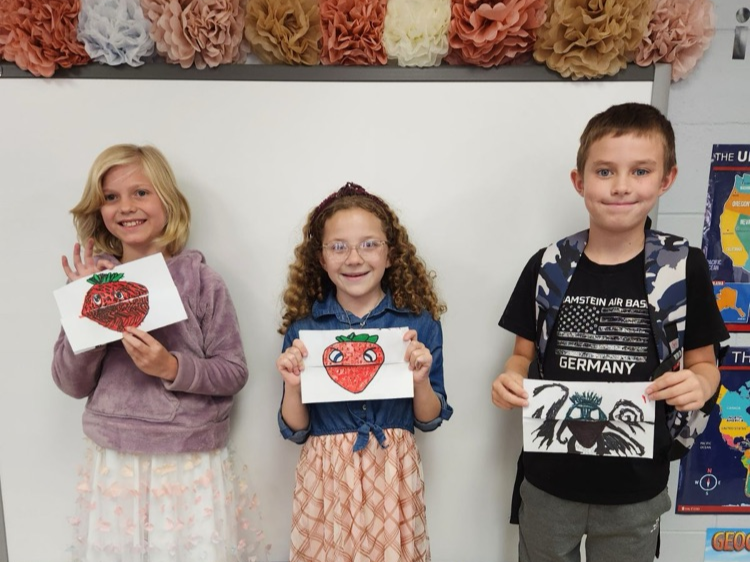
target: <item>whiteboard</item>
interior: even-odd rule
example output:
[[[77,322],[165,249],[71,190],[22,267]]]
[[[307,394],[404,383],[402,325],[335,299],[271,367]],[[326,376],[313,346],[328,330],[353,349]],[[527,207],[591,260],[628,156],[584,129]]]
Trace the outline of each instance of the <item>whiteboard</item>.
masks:
[[[287,560],[294,471],[300,448],[279,436],[276,419],[282,381],[273,366],[283,340],[277,332],[287,268],[308,210],[347,181],[357,182],[389,201],[399,214],[428,266],[436,271],[439,291],[449,307],[443,319],[446,389],[456,415],[433,434],[417,434],[425,473],[428,528],[434,562],[513,560],[517,551],[517,529],[507,523],[516,461],[521,445],[521,411],[503,412],[492,407],[489,387],[511,350],[513,338],[496,325],[523,265],[536,249],[588,224],[585,208],[569,182],[580,133],[589,117],[614,103],[652,100],[653,81],[581,81],[353,82],[5,79],[0,81],[2,217],[0,235],[4,265],[0,334],[0,477],[10,562],[53,562],[64,559],[71,535],[66,518],[74,513],[76,470],[85,452],[80,419],[84,404],[61,393],[50,378],[51,349],[60,328],[52,291],[65,282],[59,256],[71,252],[75,234],[68,210],[78,202],[91,161],[104,147],[121,142],[156,145],[165,153],[194,212],[190,246],[201,250],[228,284],[238,312],[252,378],[237,398],[230,439],[249,469],[261,502],[272,560]]]

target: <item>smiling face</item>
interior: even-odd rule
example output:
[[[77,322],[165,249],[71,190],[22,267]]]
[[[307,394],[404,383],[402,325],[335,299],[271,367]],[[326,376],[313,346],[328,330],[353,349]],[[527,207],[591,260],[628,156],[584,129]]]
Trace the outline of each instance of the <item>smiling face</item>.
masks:
[[[138,164],[127,164],[114,167],[108,171],[104,179],[102,187],[104,202],[100,210],[104,224],[108,231],[122,242],[123,252],[122,263],[160,252],[164,249],[154,242],[163,234],[167,221],[166,211],[152,184]]]
[[[592,143],[583,170],[572,170],[571,177],[574,187],[583,198],[590,217],[590,226],[592,233],[615,235],[621,237],[642,236],[645,219],[660,197],[672,184],[678,171],[675,166],[665,174],[663,141],[656,135],[639,135],[627,133],[620,136],[607,135]]]
[[[343,308],[361,317],[374,308],[380,301],[384,295],[381,284],[386,268],[391,266],[387,245],[379,246],[376,251],[367,253],[364,259],[357,250],[359,244],[367,240],[386,240],[386,236],[379,218],[371,213],[359,208],[353,208],[338,211],[329,218],[324,225],[322,244],[327,246],[334,242],[345,242],[351,249],[348,256],[337,257],[324,250],[320,258],[320,263],[336,288],[336,298]]]

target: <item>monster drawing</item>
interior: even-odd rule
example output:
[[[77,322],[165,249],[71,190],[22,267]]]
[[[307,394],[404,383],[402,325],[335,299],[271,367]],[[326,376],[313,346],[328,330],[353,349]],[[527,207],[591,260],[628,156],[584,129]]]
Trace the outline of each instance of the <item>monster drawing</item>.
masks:
[[[542,405],[531,413],[531,418],[545,420],[532,434],[534,440],[547,449],[555,442],[566,445],[568,453],[614,456],[644,456],[647,452],[643,442],[646,432],[646,425],[652,422],[645,422],[643,410],[631,400],[623,399],[618,400],[607,414],[601,407],[602,397],[594,392],[574,392],[571,398],[568,386],[558,383],[550,383],[538,386],[533,391],[533,397],[545,395],[541,401]],[[562,409],[567,403],[571,404],[563,416],[559,416]]]

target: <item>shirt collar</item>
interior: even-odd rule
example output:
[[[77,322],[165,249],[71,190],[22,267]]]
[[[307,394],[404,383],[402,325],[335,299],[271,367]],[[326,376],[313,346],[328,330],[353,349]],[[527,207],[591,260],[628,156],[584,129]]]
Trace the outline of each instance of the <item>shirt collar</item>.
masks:
[[[334,316],[344,324],[348,321],[346,313],[342,306],[336,300],[334,291],[330,291],[326,297],[321,301],[314,301],[312,308],[312,317],[317,320],[327,316]],[[369,316],[372,318],[378,316],[386,310],[403,313],[408,312],[408,310],[396,307],[389,291],[387,291],[384,297],[372,311]]]

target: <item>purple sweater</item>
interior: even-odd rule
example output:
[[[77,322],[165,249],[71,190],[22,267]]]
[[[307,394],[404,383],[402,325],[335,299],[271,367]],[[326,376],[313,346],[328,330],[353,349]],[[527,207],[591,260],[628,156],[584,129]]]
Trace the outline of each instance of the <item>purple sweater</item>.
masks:
[[[179,360],[176,380],[170,382],[147,375],[137,368],[119,341],[74,356],[66,336],[62,332],[55,345],[52,372],[55,383],[65,393],[76,398],[88,397],[83,417],[83,432],[98,445],[121,452],[163,454],[212,450],[227,445],[229,429],[229,416],[235,394],[246,384],[248,373],[235,310],[224,282],[216,272],[206,265],[202,254],[194,250],[186,250],[166,261],[183,302],[188,318],[183,321],[149,333]],[[116,262],[112,256],[100,256]]]

